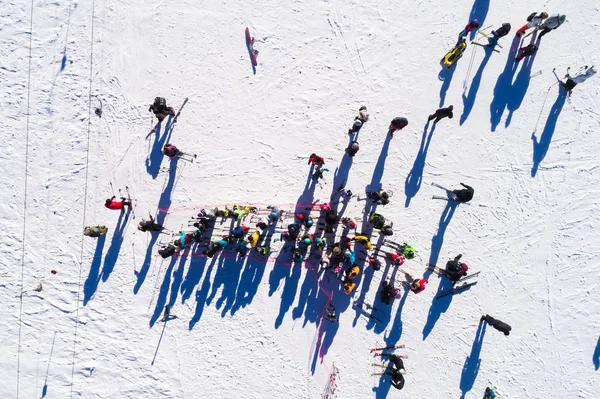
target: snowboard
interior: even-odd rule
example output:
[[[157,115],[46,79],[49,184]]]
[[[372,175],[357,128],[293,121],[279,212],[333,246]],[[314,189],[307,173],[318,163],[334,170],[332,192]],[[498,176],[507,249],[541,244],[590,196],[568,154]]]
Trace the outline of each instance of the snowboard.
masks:
[[[250,28],[246,27],[245,32],[246,42],[248,50],[253,66],[257,67],[257,61],[256,56],[258,55],[258,51],[254,50],[253,46],[254,40],[254,38],[250,36],[249,29]]]

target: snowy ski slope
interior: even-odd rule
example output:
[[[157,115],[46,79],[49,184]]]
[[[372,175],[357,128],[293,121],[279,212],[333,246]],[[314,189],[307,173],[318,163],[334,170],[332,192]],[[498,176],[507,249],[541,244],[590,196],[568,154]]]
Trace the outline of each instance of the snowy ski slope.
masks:
[[[0,322],[0,398],[291,398],[319,398],[325,393],[333,366],[338,368],[336,398],[481,398],[485,387],[494,384],[504,398],[595,398],[600,390],[600,284],[599,183],[600,76],[577,86],[569,100],[562,96],[553,74],[598,64],[600,12],[597,1],[503,1],[477,0],[249,2],[245,1],[35,1],[4,3],[0,15],[0,117],[5,145],[1,155],[0,300],[6,311]],[[395,191],[390,204],[376,209],[394,222],[394,241],[413,243],[419,255],[402,266],[413,275],[423,275],[427,261],[441,265],[460,252],[472,272],[480,271],[477,284],[462,294],[434,300],[449,284],[431,273],[425,292],[404,294],[387,308],[376,297],[382,277],[402,277],[389,266],[362,271],[356,292],[347,297],[333,276],[309,265],[291,266],[287,253],[235,262],[230,251],[209,260],[194,250],[164,261],[156,255],[161,239],[138,231],[135,225],[149,213],[158,214],[168,228],[179,231],[200,208],[235,204],[276,205],[286,209],[328,198],[343,183],[355,192],[382,187]],[[453,69],[443,71],[440,62],[470,18],[478,18],[483,28],[511,22],[512,32],[500,40],[500,54],[471,44]],[[567,23],[544,37],[536,55],[515,65],[515,33],[532,11],[567,14]],[[389,378],[374,377],[370,348],[405,343],[406,384],[402,392],[390,387]],[[147,107],[157,95],[176,108],[190,97],[169,137],[165,124],[145,141],[155,121]],[[430,196],[444,194],[430,183],[457,188],[462,181],[476,188],[471,204],[454,207]],[[117,188],[131,187],[137,218],[104,208],[104,200],[111,196],[110,182]],[[344,155],[352,119],[363,104],[372,115],[359,134],[360,152],[352,159]],[[326,158],[325,184],[310,186],[307,159],[313,151]],[[195,163],[170,162],[159,152],[167,141],[198,157]],[[512,325],[510,337],[478,325],[481,314],[489,314]],[[383,324],[364,317],[351,305],[354,299],[376,304]],[[441,105],[454,105],[454,118],[426,126],[427,116]],[[259,62],[254,73],[243,36],[246,26],[254,36]],[[98,239],[81,236],[84,225],[108,225],[108,236]],[[391,118],[406,116],[410,125],[392,138],[386,134]],[[362,221],[365,203],[353,199],[343,212]],[[340,315],[339,325],[322,320],[330,297]],[[165,304],[178,318],[160,323]],[[58,273],[34,291],[53,269]],[[102,101],[102,118],[93,114]]]

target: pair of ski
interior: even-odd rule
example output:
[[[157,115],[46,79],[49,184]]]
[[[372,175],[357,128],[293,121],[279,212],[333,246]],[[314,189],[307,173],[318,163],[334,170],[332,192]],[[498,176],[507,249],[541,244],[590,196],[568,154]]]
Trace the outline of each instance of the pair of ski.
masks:
[[[501,48],[503,48],[497,41],[493,44],[492,44],[488,42],[487,44],[479,42],[475,40],[472,40],[471,43],[474,44],[484,47],[490,48],[494,51],[500,53],[500,51],[494,47],[496,46],[496,45]],[[496,39],[492,36],[491,36],[485,32],[481,29],[478,29],[478,32],[485,36],[488,40]]]
[[[356,299],[354,302],[353,300],[353,305],[358,309],[360,313],[369,318],[380,322],[383,323],[383,321],[379,318],[375,316],[372,312],[368,312],[363,306],[364,306],[368,309],[372,309],[373,311],[377,311],[379,310],[372,305],[365,302],[364,301],[361,305]]]
[[[180,115],[183,108],[186,104],[188,101],[188,97],[186,97],[183,102],[181,106],[175,116],[172,122],[171,121],[170,129],[171,131],[174,127],[174,126],[178,119],[179,115]],[[158,121],[145,138],[147,141],[151,135],[156,132],[161,121]]]

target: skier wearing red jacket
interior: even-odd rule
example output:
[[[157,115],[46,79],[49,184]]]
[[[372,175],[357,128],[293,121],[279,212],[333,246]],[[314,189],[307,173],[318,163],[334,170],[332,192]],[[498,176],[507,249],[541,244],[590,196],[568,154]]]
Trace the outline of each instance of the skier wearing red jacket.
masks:
[[[131,202],[127,201],[127,198],[121,197],[121,201],[115,201],[115,197],[114,194],[111,198],[106,200],[105,203],[105,207],[109,209],[116,210],[121,210],[126,206],[131,206]]]
[[[312,153],[309,158],[308,164],[311,164],[312,162],[312,165],[320,167],[321,166],[325,164],[324,158],[319,156],[314,153]]]
[[[425,289],[425,285],[429,282],[428,281],[425,277],[421,279],[416,279],[412,282],[410,290],[416,294],[417,294],[421,292]]]

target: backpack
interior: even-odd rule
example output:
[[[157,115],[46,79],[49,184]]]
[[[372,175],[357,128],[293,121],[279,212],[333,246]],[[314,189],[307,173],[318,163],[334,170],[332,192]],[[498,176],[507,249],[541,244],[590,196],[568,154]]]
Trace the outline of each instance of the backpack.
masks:
[[[393,231],[391,226],[385,226],[382,230],[382,234],[385,236],[389,236],[393,235]]]

